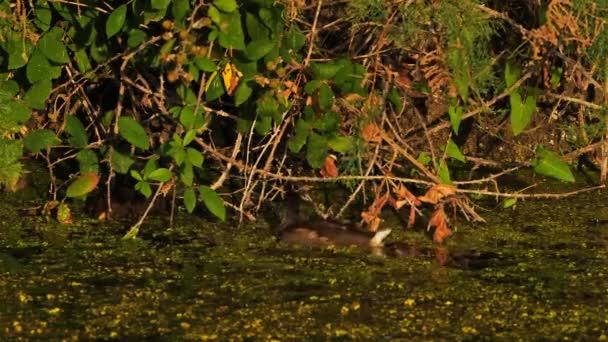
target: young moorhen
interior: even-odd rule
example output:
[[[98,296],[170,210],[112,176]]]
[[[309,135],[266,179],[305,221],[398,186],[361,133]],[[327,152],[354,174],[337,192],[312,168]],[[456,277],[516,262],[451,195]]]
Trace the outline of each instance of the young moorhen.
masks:
[[[349,246],[354,245],[367,248],[379,248],[383,246],[383,241],[390,233],[391,229],[380,230],[374,233],[359,230],[351,226],[327,220],[319,220],[301,221],[299,211],[300,198],[296,193],[288,192],[286,198],[287,213],[283,224],[277,235],[283,241],[290,243],[312,246],[328,246],[332,245],[341,246]]]

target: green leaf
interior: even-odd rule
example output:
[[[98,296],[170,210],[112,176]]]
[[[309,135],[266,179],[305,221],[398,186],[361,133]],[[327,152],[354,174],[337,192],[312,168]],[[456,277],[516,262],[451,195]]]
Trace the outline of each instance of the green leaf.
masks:
[[[237,107],[244,103],[252,95],[253,91],[253,89],[249,86],[248,82],[245,82],[241,81],[236,90],[234,94],[234,103]]]
[[[156,10],[163,11],[165,11],[171,1],[172,0],[151,0],[151,7]]]
[[[95,173],[86,173],[88,174],[83,174],[79,177],[73,182],[69,185],[66,191],[66,197],[74,198],[77,197],[81,197],[87,194],[92,191],[96,188],[99,181],[99,176]]]
[[[4,108],[0,111],[0,131],[14,133],[18,132],[23,124],[29,120],[31,116],[31,109],[23,103],[23,102],[13,98],[10,98],[5,104]]]
[[[187,129],[191,129],[194,122],[195,117],[194,112],[195,106],[193,105],[185,105],[180,112],[180,114],[179,119],[181,124]]]
[[[58,145],[61,141],[55,134],[53,131],[46,129],[39,130],[31,131],[24,139],[24,146],[30,151],[34,153],[39,153],[43,149],[52,146]]]
[[[35,6],[34,5],[35,10],[35,14],[36,18],[34,20],[34,24],[42,31],[46,32],[50,27],[51,22],[52,18],[52,13],[47,0],[37,0]]]
[[[74,57],[77,63],[79,71],[82,73],[86,73],[88,71],[92,69],[92,66],[87,53],[85,49],[84,49],[74,52]]]
[[[450,139],[449,139],[447,144],[445,148],[446,155],[462,162],[466,162],[466,158],[462,153],[457,145]]]
[[[166,182],[170,180],[172,176],[172,172],[169,169],[165,168],[159,168],[154,170],[148,174],[147,179],[160,182]]]
[[[334,151],[341,153],[346,153],[352,150],[354,145],[351,137],[345,136],[339,136],[329,139],[328,144],[329,148],[333,150]]]
[[[180,180],[187,186],[192,186],[194,179],[194,173],[192,165],[188,162],[185,162],[182,167],[182,169],[180,173]]]
[[[133,225],[129,230],[122,238],[122,240],[132,240],[136,239],[139,232],[139,225]]]
[[[221,28],[218,41],[221,46],[228,49],[232,48],[236,50],[241,50],[245,49],[245,39],[244,34],[241,23],[241,18],[239,12],[235,12],[228,15],[224,15],[219,27]]]
[[[456,72],[455,75],[454,82],[458,91],[458,93],[466,104],[469,94],[468,74],[465,72],[459,71],[461,72]]]
[[[238,7],[237,2],[234,0],[215,0],[213,3],[214,7],[215,6],[219,9],[224,12],[234,12]]]
[[[24,101],[32,108],[41,110],[45,109],[45,103],[51,93],[52,89],[52,84],[50,80],[40,80],[32,85],[28,90],[24,97]]]
[[[441,160],[439,167],[437,169],[438,175],[442,183],[445,184],[452,185],[453,183],[451,180],[450,173],[449,169],[445,160]]]
[[[316,129],[324,133],[333,132],[338,130],[341,122],[341,118],[339,114],[335,112],[328,112],[323,114],[313,121],[312,126]]]
[[[333,92],[327,83],[323,82],[320,86],[318,90],[319,90],[318,99],[319,108],[324,111],[330,109],[333,103],[334,98],[334,94]]]
[[[50,31],[41,37],[36,46],[48,59],[56,63],[62,64],[67,63],[69,59],[66,47],[62,41],[63,35],[63,30],[57,27],[53,27]]]
[[[542,147],[539,147],[536,152],[536,155],[531,164],[536,173],[551,177],[568,182],[574,182],[575,180],[573,175],[567,163],[562,160],[558,154]]]
[[[76,148],[83,148],[88,145],[88,136],[85,127],[77,117],[73,115],[67,116],[65,130],[70,136],[67,140],[70,145]]]
[[[148,179],[149,174],[158,168],[157,164],[156,160],[157,162],[158,157],[156,156],[154,156],[154,157],[148,160],[145,165],[143,171],[144,179]]]
[[[126,174],[129,170],[131,166],[135,161],[127,155],[121,153],[112,148],[111,147],[109,152],[110,158],[110,162],[113,169],[120,174]]]
[[[200,186],[199,189],[200,195],[204,204],[210,212],[221,220],[225,222],[226,215],[226,211],[223,200],[221,198],[214,190],[207,186]]]
[[[13,80],[3,80],[5,81],[0,81],[0,96],[9,98],[14,96],[17,95],[20,89],[19,83]]]
[[[196,136],[197,134],[196,130],[190,130],[185,133],[182,145],[184,147],[190,144],[190,142],[192,142]]]
[[[130,170],[130,174],[134,179],[139,181],[143,181],[143,178],[141,174],[136,170],[132,170],[134,169]]]
[[[257,106],[256,110],[256,114],[262,117],[279,118],[280,120],[280,105],[272,91],[268,91],[256,101]]]
[[[390,102],[394,107],[396,113],[401,113],[403,109],[403,98],[399,92],[396,88],[392,88],[387,97]]]
[[[189,0],[174,0],[172,4],[171,11],[172,16],[173,16],[175,22],[182,22],[186,15],[189,11],[190,9]]]
[[[196,195],[193,189],[189,187],[184,192],[184,204],[188,213],[192,213],[196,205]]]
[[[211,80],[211,83],[207,89],[206,93],[205,94],[205,99],[208,101],[212,101],[217,99],[223,95],[225,94],[225,89],[222,81],[220,75],[219,77],[219,74]]]
[[[36,49],[32,55],[27,65],[26,70],[26,75],[29,82],[33,84],[39,81],[44,80],[49,80],[57,78],[61,75],[61,67],[57,66],[53,66],[45,56],[37,49]]]
[[[7,68],[10,70],[17,69],[25,65],[28,61],[30,55],[33,49],[33,45],[28,38],[24,40],[21,33],[10,30],[4,30],[3,34],[3,38],[0,42],[7,42],[2,44],[2,48],[7,52],[8,56],[8,63]]]
[[[127,11],[127,5],[123,4],[114,9],[107,19],[105,29],[106,27],[106,34],[108,39],[118,33],[122,28],[125,22]]]
[[[19,161],[23,154],[22,140],[12,140],[0,138],[0,184],[4,185],[10,190],[14,191],[17,183],[21,177],[22,173],[22,165]]]
[[[264,23],[260,21],[257,15],[247,11],[245,14],[245,22],[246,30],[248,35],[252,41],[263,39],[267,39],[270,35],[270,31]]]
[[[152,195],[152,191],[151,187],[149,183],[145,181],[140,181],[136,183],[134,188],[137,192],[138,191],[147,198],[148,198]]]
[[[313,132],[309,135],[308,139],[307,148],[307,154],[306,158],[310,166],[314,168],[319,168],[324,165],[325,160],[327,153],[327,138],[321,135],[317,134]]]
[[[306,37],[297,27],[297,25],[292,25],[288,33],[285,37],[283,41],[283,45],[290,50],[297,51],[305,45],[306,41]]]
[[[147,38],[147,34],[143,31],[138,29],[134,29],[129,31],[127,41],[127,46],[130,48],[135,48],[142,44]]]
[[[508,198],[504,200],[503,203],[502,207],[506,209],[507,208],[514,207],[517,203],[518,199],[516,198]]]
[[[298,153],[306,143],[308,136],[313,128],[305,120],[299,119],[296,124],[295,131],[296,134],[289,139],[288,144],[289,149],[294,153]]]
[[[186,152],[188,161],[194,166],[200,168],[202,167],[203,160],[204,160],[203,156],[201,152],[193,148],[188,147],[187,149],[186,147]]]
[[[215,72],[217,69],[217,65],[214,61],[207,57],[199,56],[198,56],[194,58],[194,62],[197,67],[200,70],[206,72]]]
[[[314,75],[315,75],[315,79],[326,80],[332,79],[338,72],[342,67],[339,63],[327,62],[325,63],[311,63],[311,69]]]
[[[275,42],[265,38],[266,39],[262,39],[253,41],[248,44],[245,50],[245,54],[249,60],[255,61],[262,58],[272,50],[275,46]]]
[[[118,121],[119,132],[121,136],[125,139],[131,144],[143,150],[147,150],[149,147],[149,142],[148,137],[143,127],[136,121],[132,117],[127,117],[121,116]]]
[[[255,132],[261,135],[264,135],[268,133],[272,130],[272,117],[266,116],[262,117],[258,116],[255,125]]]
[[[510,116],[511,126],[513,134],[516,136],[522,132],[527,127],[531,120],[536,109],[536,96],[529,95],[523,103],[519,92],[516,91],[510,94],[510,103],[511,107]]]
[[[306,93],[307,94],[312,96],[319,87],[321,85],[321,81],[316,79],[310,81],[305,84],[304,89]]]
[[[505,79],[506,85],[507,87],[511,87],[518,79],[521,73],[521,66],[517,65],[514,65],[509,62],[507,62],[505,70]],[[517,91],[517,89],[514,90]]]
[[[93,173],[97,174],[99,171],[99,163],[97,155],[94,150],[88,149],[83,149],[76,154],[76,159],[79,164],[79,169],[82,174],[89,173]]]
[[[424,152],[421,152],[418,157],[417,160],[417,161],[426,166],[429,165],[429,164],[432,160],[431,156]]]
[[[458,105],[458,106],[451,105],[449,108],[449,114],[450,120],[453,130],[456,135],[458,135],[459,128],[461,121],[463,107]]]

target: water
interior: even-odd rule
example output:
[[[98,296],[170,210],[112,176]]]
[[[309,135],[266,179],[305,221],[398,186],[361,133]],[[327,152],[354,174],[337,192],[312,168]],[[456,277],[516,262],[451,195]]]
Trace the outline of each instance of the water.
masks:
[[[179,218],[177,227],[168,231],[165,218],[151,221],[142,228],[140,241],[120,241],[129,224],[110,224],[77,217],[74,226],[58,226],[51,220],[23,216],[13,207],[0,208],[0,336],[7,341],[105,340],[109,341],[246,340],[367,340],[371,341],[422,340],[516,340],[606,339],[608,334],[608,192],[593,192],[562,200],[520,202],[516,210],[489,208],[492,212],[479,211],[489,222],[483,226],[457,222],[457,231],[445,244],[452,261],[442,267],[435,259],[433,246],[423,231],[402,231],[394,221],[384,222],[398,232],[388,239],[406,241],[430,252],[411,258],[382,258],[354,248],[316,249],[290,246],[275,241],[266,222],[236,228],[235,223],[219,224],[201,219]],[[14,202],[4,198],[4,205]]]

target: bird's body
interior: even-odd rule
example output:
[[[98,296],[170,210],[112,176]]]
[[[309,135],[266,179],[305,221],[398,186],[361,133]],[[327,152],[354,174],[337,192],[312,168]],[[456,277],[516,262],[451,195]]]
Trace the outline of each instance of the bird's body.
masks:
[[[388,236],[391,231],[390,229],[380,230],[374,233],[360,230],[352,226],[335,222],[328,220],[313,220],[305,221],[301,220],[299,213],[299,207],[300,199],[298,195],[290,191],[286,196],[287,212],[286,218],[277,236],[283,241],[290,243],[312,246],[349,246],[354,245],[369,248],[379,248],[383,246],[383,240]]]

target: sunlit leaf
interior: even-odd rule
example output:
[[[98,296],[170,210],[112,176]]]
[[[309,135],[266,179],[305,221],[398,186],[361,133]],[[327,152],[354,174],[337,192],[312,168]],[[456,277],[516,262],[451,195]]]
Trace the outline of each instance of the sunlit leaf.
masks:
[[[36,49],[32,55],[27,65],[26,70],[26,75],[30,83],[35,83],[42,80],[51,80],[57,78],[61,75],[61,67],[52,65],[46,57],[37,49]]]
[[[59,223],[65,225],[74,223],[73,222],[73,218],[71,209],[67,203],[60,203],[57,208],[57,213],[56,217]]]
[[[125,22],[127,11],[127,4],[122,4],[112,11],[109,16],[106,22],[106,32],[107,38],[110,38],[119,32],[122,28]]]
[[[112,148],[111,147],[110,152],[110,162],[113,169],[117,172],[121,174],[126,174],[129,170],[131,166],[135,161],[127,155],[121,153]]]
[[[196,196],[195,191],[191,188],[187,188],[184,192],[184,204],[188,213],[192,213],[196,205]]]
[[[326,62],[322,63],[311,63],[311,69],[315,75],[315,79],[325,80],[332,79],[342,67],[342,65],[336,63],[330,62]]]
[[[184,19],[190,8],[189,2],[191,1],[187,0],[174,0],[172,4],[171,11],[171,13],[173,17],[176,22],[180,22]]]
[[[558,154],[542,147],[539,147],[536,152],[536,155],[531,164],[536,173],[551,177],[568,182],[574,182],[575,179],[567,163],[561,159]]]
[[[202,185],[199,189],[201,198],[203,202],[207,208],[210,212],[221,220],[225,222],[226,214],[226,210],[224,205],[224,201],[221,198],[214,190],[207,186]]]
[[[466,162],[466,158],[462,153],[457,145],[450,139],[449,139],[445,149],[446,154],[450,157],[460,161],[462,162]]]
[[[336,136],[338,137],[333,137],[328,140],[328,146],[334,151],[341,153],[346,153],[352,150],[353,146],[353,142],[351,137],[345,136]]]
[[[87,194],[92,191],[96,188],[99,181],[99,176],[95,173],[88,173],[80,176],[73,182],[69,185],[66,191],[66,196],[72,198],[77,197],[81,197]]]
[[[462,106],[457,106],[451,105],[448,112],[449,114],[450,120],[453,130],[456,135],[458,135],[460,123],[461,123],[461,120],[463,108]]]
[[[249,86],[248,82],[240,82],[239,86],[237,87],[235,92],[234,95],[234,105],[238,107],[239,106],[249,99],[253,92],[253,89]]]
[[[238,7],[236,0],[215,0],[213,3],[214,7],[215,6],[219,9],[224,12],[231,12],[235,11]]]
[[[93,173],[97,174],[99,171],[99,161],[97,155],[95,151],[90,149],[81,149],[76,155],[76,160],[78,161],[79,165],[80,172],[83,174],[88,173]]]
[[[192,165],[196,167],[202,167],[203,161],[204,160],[203,156],[201,152],[193,148],[188,147],[186,150],[187,158]]]
[[[331,89],[327,83],[323,82],[319,87],[318,100],[319,108],[324,111],[330,109],[333,103],[334,95],[333,91]]]
[[[518,65],[514,65],[510,62],[509,61],[506,65],[505,70],[505,78],[506,86],[509,87],[513,85],[518,79],[522,71],[520,66]],[[517,91],[517,89],[514,90]]]
[[[143,150],[147,150],[149,147],[149,140],[144,128],[135,120],[130,117],[121,116],[118,121],[119,132],[121,136],[131,144]]]
[[[510,116],[512,131],[515,136],[521,133],[527,127],[531,120],[536,109],[536,97],[532,95],[528,95],[524,103],[521,97],[518,92],[514,92],[510,94],[510,103],[511,107]]]
[[[51,93],[52,89],[52,84],[50,80],[46,79],[33,84],[26,93],[24,97],[24,101],[32,108],[42,110],[45,108],[45,103]]]
[[[166,168],[159,168],[154,170],[147,175],[147,179],[162,182],[166,182],[170,180],[172,176],[172,174],[170,170]]]
[[[325,158],[327,154],[327,138],[321,135],[317,134],[313,132],[309,135],[307,145],[307,154],[306,158],[309,164],[314,168],[319,168],[324,165]]]
[[[46,148],[52,146],[58,145],[61,141],[56,135],[53,131],[46,129],[31,131],[24,139],[24,145],[30,152],[37,153]]]
[[[59,64],[67,63],[69,59],[66,47],[62,41],[63,30],[57,27],[53,27],[51,30],[41,37],[36,46],[48,59],[56,63],[61,63]]]
[[[81,121],[74,115],[71,115],[66,118],[65,130],[70,136],[67,140],[70,145],[76,148],[84,148],[88,143],[88,136],[85,128]]]
[[[263,38],[265,39],[254,40],[248,44],[245,50],[245,54],[249,60],[259,60],[267,54],[272,50],[276,43],[269,39]]]

